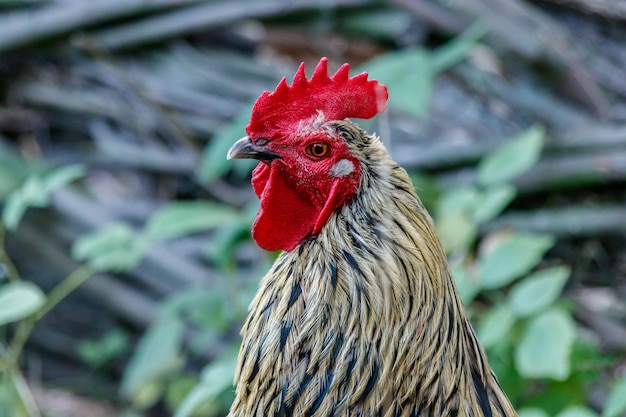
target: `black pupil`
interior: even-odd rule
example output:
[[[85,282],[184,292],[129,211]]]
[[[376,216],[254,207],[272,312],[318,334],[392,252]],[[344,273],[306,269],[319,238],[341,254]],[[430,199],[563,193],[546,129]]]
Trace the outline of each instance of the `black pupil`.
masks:
[[[316,155],[323,155],[325,152],[325,148],[323,145],[319,144],[315,144],[313,147],[313,154]]]

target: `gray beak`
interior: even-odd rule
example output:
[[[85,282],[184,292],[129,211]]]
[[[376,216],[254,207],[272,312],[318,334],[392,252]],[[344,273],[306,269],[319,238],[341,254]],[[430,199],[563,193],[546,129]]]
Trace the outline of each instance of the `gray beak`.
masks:
[[[255,144],[249,137],[245,136],[232,145],[227,154],[227,159],[256,159],[260,161],[270,162],[275,159],[281,159],[280,155],[265,148],[264,145]]]

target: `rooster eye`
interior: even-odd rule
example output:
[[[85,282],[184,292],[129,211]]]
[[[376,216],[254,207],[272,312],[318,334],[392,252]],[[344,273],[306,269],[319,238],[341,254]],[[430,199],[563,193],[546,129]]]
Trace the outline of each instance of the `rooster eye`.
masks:
[[[329,144],[324,142],[317,142],[319,143],[314,143],[308,146],[306,150],[308,154],[312,156],[318,158],[326,157],[330,149]]]

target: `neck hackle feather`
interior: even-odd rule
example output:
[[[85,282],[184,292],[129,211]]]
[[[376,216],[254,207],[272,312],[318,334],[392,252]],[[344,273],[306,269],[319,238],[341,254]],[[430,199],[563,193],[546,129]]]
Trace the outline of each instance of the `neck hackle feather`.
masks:
[[[335,210],[318,233],[303,240],[292,250],[283,252],[263,279],[242,330],[243,338],[236,375],[236,395],[229,417],[293,416],[312,417],[329,416],[394,417],[515,417],[516,413],[500,387],[465,313],[431,219],[415,192],[406,171],[394,162],[379,139],[367,133],[345,117],[369,118],[384,110],[387,89],[363,74],[348,79],[348,65],[342,66],[332,78],[327,75],[327,63],[323,58],[309,82],[300,66],[291,87],[282,80],[275,91],[263,93],[255,105],[247,131],[252,140],[279,138],[281,134],[301,128],[300,121],[322,111],[324,128],[342,137],[359,168],[358,186],[354,195]]]

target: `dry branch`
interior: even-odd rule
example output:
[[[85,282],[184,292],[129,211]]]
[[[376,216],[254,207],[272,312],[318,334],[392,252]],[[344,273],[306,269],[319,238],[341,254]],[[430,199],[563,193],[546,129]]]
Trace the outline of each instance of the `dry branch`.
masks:
[[[589,124],[593,120],[588,114],[569,103],[556,97],[544,89],[540,90],[535,86],[525,83],[514,84],[492,74],[486,73],[468,64],[462,64],[451,70],[453,73],[463,79],[471,89],[482,94],[487,99],[497,98],[516,110],[521,110],[536,120],[542,121],[552,127],[564,129],[585,123]]]
[[[504,228],[512,228],[532,232],[547,233],[562,238],[597,236],[626,233],[626,207],[619,205],[582,205],[580,206],[546,209],[524,212],[509,212],[499,217],[485,226],[484,231],[498,230]]]
[[[584,12],[596,14],[611,19],[622,20],[626,20],[626,2],[623,0],[542,0],[544,1],[567,6]]]
[[[587,185],[607,183],[614,181],[626,181],[626,149],[616,149],[614,150],[604,150],[600,152],[587,154],[577,154],[548,158],[539,162],[537,166],[527,173],[521,176],[515,183],[520,191],[525,193],[558,188],[583,187]]]
[[[545,59],[554,64],[565,69],[567,86],[572,95],[576,95],[580,101],[599,115],[606,115],[610,107],[610,102],[584,63],[587,57],[593,55],[593,51],[587,50],[575,40],[570,32],[549,16],[530,4],[519,0],[455,0],[448,3],[455,9],[468,13],[477,19],[484,20],[488,25],[494,36],[490,39],[495,43],[503,42],[507,47],[527,58],[534,59]]]
[[[86,2],[77,1],[65,2],[57,2],[50,5],[33,10],[27,10],[8,14],[0,19],[0,53],[9,50],[34,42],[67,33],[80,28],[114,19],[195,3],[201,0],[95,0]]]
[[[609,183],[615,181],[626,181],[626,149],[621,148],[617,149],[609,149],[587,154],[576,154],[545,157],[533,169],[519,177],[515,182],[519,192],[523,194],[528,193]],[[472,169],[462,169],[455,172],[440,175],[436,178],[441,187],[450,188],[458,186],[476,184],[476,172]]]
[[[81,43],[87,46],[92,46],[109,50],[133,47],[143,44],[166,40],[174,37],[188,34],[198,31],[205,31],[218,28],[246,19],[281,15],[300,10],[320,8],[320,1],[310,0],[296,0],[289,2],[277,0],[270,0],[262,2],[245,1],[213,2],[190,7],[154,17],[149,17],[139,21],[87,34]],[[324,8],[367,5],[372,2],[367,0],[333,0],[323,3]]]
[[[419,19],[427,22],[436,28],[451,33],[459,33],[465,30],[469,25],[468,21],[462,17],[436,3],[426,0],[392,0],[391,2],[403,7],[412,12]]]

